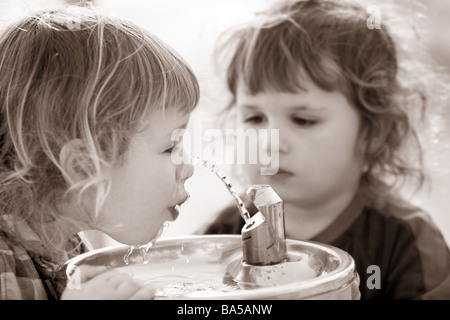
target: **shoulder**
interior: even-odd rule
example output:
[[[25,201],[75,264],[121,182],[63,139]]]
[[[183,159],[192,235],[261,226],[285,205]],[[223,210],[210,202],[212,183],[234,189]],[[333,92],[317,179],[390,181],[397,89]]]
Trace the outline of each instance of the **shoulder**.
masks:
[[[7,235],[0,230],[0,300],[11,299],[22,299],[21,293],[18,286],[17,272],[18,264],[20,264],[20,257],[24,254],[24,250],[22,251],[20,247],[18,248],[8,239]]]
[[[387,214],[400,223],[399,224],[409,231],[414,242],[415,250],[417,250],[420,260],[424,284],[426,291],[422,298],[438,299],[444,297],[450,300],[450,251],[447,243],[441,232],[428,212],[420,208],[414,207],[408,207],[399,209],[394,207],[389,210]]]
[[[349,229],[354,233],[357,232],[364,236],[381,240],[385,242],[390,240],[397,243],[401,239],[408,238],[408,241],[413,241],[422,246],[428,243],[442,243],[446,248],[446,241],[429,213],[422,208],[403,202],[395,202],[391,201],[381,207],[367,206],[363,209],[363,212]]]
[[[24,248],[7,237],[5,233],[0,230],[0,300],[6,300],[37,299],[46,297],[38,274],[30,257]]]
[[[403,233],[408,233],[413,238],[417,245],[425,251],[429,250],[432,252],[439,248],[445,250],[447,249],[447,244],[441,232],[428,212],[419,207],[403,203],[391,203],[382,210],[377,211],[381,219],[385,221],[386,228],[392,232]]]
[[[398,298],[402,297],[439,299],[444,297],[450,299],[450,252],[447,244],[442,234],[433,221],[429,213],[421,208],[399,202],[389,204],[380,209],[366,208],[354,232],[358,234],[357,241],[351,241],[358,249],[352,252],[367,265],[379,265],[381,269],[391,280],[386,282],[386,286],[392,297]]]
[[[17,262],[17,258],[22,256],[26,254],[25,250],[16,244],[10,239],[8,237],[5,233],[0,230],[0,271],[1,279],[5,279],[10,273],[15,273]]]

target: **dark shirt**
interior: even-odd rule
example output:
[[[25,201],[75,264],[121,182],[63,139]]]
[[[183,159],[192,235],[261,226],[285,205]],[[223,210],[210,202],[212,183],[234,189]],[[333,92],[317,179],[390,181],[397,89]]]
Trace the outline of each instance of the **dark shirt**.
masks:
[[[450,299],[450,254],[448,246],[445,240],[426,212],[415,207],[410,206],[389,204],[381,211],[365,205],[356,197],[345,210],[333,222],[317,235],[309,240],[328,244],[339,248],[347,252],[354,258],[357,271],[360,277],[360,285],[361,299],[380,299],[399,300],[422,299]],[[244,223],[235,205],[231,205],[222,211],[218,216],[202,233],[207,234],[240,234]],[[374,288],[371,277],[373,270],[371,266],[378,266],[380,271],[380,288]]]

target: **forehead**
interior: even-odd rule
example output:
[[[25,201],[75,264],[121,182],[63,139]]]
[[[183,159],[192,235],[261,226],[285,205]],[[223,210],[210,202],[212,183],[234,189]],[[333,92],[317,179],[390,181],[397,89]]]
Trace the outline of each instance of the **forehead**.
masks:
[[[238,108],[246,108],[270,106],[282,106],[299,107],[303,106],[314,107],[324,106],[328,105],[338,98],[339,93],[325,91],[319,88],[309,81],[305,81],[303,90],[300,89],[296,92],[287,92],[272,90],[263,91],[252,95],[242,83],[238,85],[236,93],[236,103]]]
[[[162,111],[160,110],[153,112],[146,117],[145,121],[141,124],[139,132],[146,135],[150,135],[155,138],[154,140],[162,139],[167,137],[171,138],[170,137],[174,130],[186,128],[190,118],[190,113],[187,113],[177,108],[173,108]]]

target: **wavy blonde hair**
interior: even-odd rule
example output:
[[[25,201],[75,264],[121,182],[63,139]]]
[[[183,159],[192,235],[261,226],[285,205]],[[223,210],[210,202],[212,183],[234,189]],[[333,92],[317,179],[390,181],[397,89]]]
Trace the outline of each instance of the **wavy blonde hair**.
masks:
[[[225,110],[225,115],[229,115],[236,103],[237,86],[240,81],[245,85],[248,93],[253,95],[266,90],[274,90],[294,93],[303,90],[301,74],[305,74],[320,88],[327,91],[340,90],[359,112],[361,120],[361,136],[366,140],[365,155],[367,169],[362,176],[359,191],[369,203],[382,206],[386,199],[400,199],[401,188],[406,184],[412,189],[419,190],[426,180],[421,143],[413,124],[426,114],[426,109],[432,102],[434,93],[429,90],[439,87],[441,80],[426,53],[420,54],[420,47],[411,46],[410,36],[402,32],[409,27],[413,38],[417,35],[413,26],[402,24],[402,11],[406,8],[381,7],[382,14],[379,28],[368,28],[369,15],[367,8],[355,1],[313,0],[284,1],[265,11],[259,13],[252,21],[226,31],[219,39],[216,50],[216,56],[221,65],[226,65],[225,73],[227,88],[232,97]]]
[[[40,12],[16,23],[8,28],[0,37],[0,138],[0,222],[3,228],[9,228],[10,234],[15,234],[13,228],[5,223],[4,215],[12,215],[26,221],[39,236],[46,239],[45,243],[50,244],[57,236],[45,233],[44,225],[54,220],[58,214],[55,205],[69,195],[77,195],[80,200],[84,192],[94,185],[100,186],[97,197],[98,210],[108,192],[108,169],[122,159],[128,147],[131,136],[138,130],[140,124],[153,112],[174,108],[187,113],[192,111],[198,103],[199,89],[197,79],[189,66],[176,52],[155,36],[128,21],[103,14],[91,6],[77,5],[51,11]],[[85,162],[78,164],[90,172],[85,179],[77,183],[68,184],[64,178],[67,174],[59,163],[59,154],[63,145],[74,139],[81,139],[83,147],[80,151]]]

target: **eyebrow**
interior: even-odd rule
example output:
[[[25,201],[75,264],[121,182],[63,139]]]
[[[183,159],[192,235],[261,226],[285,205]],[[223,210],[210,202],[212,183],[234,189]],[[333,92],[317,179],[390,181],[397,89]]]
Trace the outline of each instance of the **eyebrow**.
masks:
[[[325,110],[325,107],[319,105],[312,107],[309,105],[294,105],[292,106],[287,106],[286,109],[289,109],[293,111],[302,111],[304,110],[321,111]],[[260,109],[260,107],[253,105],[248,104],[244,104],[239,106],[242,108],[251,109]]]

